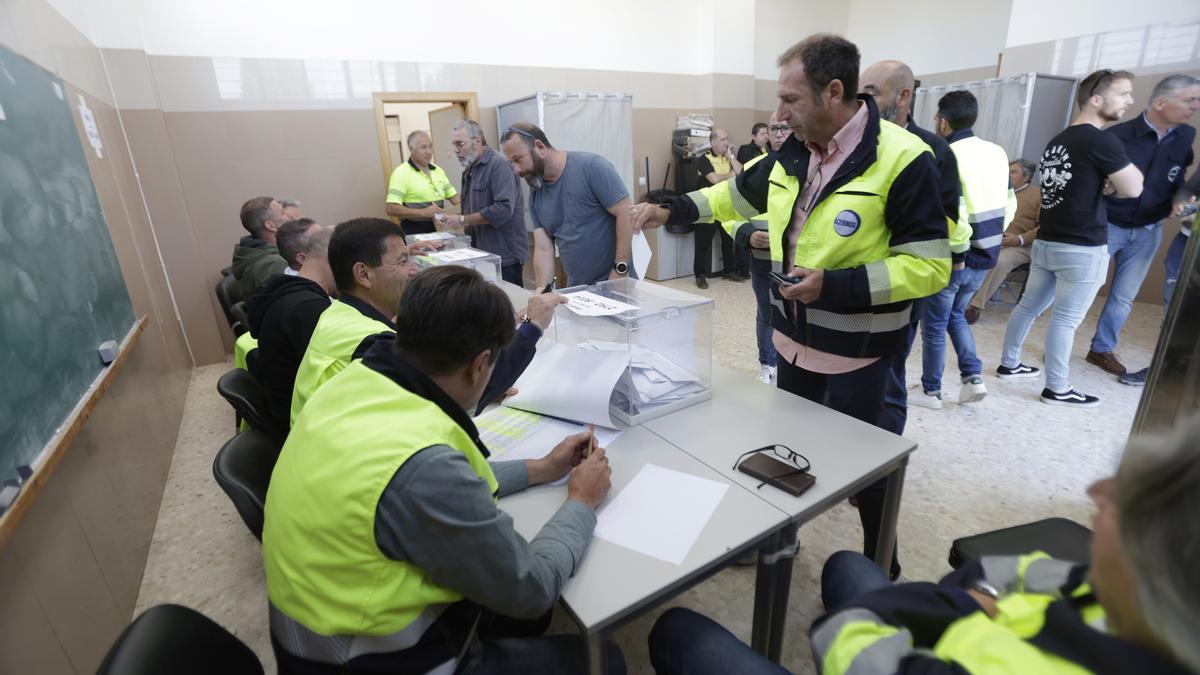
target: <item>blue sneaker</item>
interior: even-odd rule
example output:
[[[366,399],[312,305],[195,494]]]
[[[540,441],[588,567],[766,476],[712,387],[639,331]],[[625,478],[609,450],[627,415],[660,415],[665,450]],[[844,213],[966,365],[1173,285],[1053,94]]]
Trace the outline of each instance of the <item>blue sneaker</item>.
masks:
[[[1122,375],[1118,376],[1118,381],[1123,384],[1131,386],[1140,387],[1144,386],[1146,382],[1148,374],[1148,367],[1135,372],[1128,372]]]

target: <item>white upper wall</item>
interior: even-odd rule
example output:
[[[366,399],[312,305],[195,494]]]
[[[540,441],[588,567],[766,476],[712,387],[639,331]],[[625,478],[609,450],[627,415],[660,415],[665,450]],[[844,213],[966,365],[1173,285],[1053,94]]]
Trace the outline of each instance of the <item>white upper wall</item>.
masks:
[[[1138,0],[1134,3],[1127,0],[1057,0],[1053,3],[1042,0],[1011,0],[1012,10],[1004,46],[1015,46],[1081,36],[1152,24],[1200,18],[1200,3],[1196,0]]]
[[[465,0],[453,3],[382,0],[349,0],[341,3],[270,0],[48,0],[99,47],[141,49],[153,55],[356,60],[534,66],[690,74],[724,73],[753,74],[753,50],[713,46],[718,33],[733,45],[753,41],[755,0],[608,0],[603,4],[568,2]]]
[[[1012,0],[992,0],[966,3],[959,0],[913,0],[903,3],[883,2],[879,0],[850,0],[847,37],[859,46],[863,66],[885,59],[899,59],[908,64],[917,75],[996,65],[1004,46]]]
[[[753,72],[756,78],[775,80],[778,74],[777,59],[786,49],[810,34],[824,32],[846,35],[848,13],[847,8],[840,3],[826,0],[758,0],[755,10],[754,27]]]

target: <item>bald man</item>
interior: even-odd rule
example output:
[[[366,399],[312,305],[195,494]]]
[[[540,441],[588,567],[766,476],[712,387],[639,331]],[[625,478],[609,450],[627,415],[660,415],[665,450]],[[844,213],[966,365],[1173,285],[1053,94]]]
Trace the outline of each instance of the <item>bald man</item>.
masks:
[[[444,170],[432,163],[433,154],[433,143],[429,134],[421,129],[409,134],[406,140],[411,155],[407,161],[395,168],[390,178],[386,201],[386,213],[399,220],[405,234],[430,233],[436,230],[436,222],[444,219],[443,209],[446,199],[457,206],[461,199]]]
[[[695,228],[694,269],[695,281],[698,288],[708,289],[707,278],[713,276],[711,269],[711,249],[713,236],[718,230],[721,238],[723,271],[719,274],[726,280],[739,281],[749,278],[748,272],[743,276],[738,274],[738,267],[732,238],[715,223],[696,223]],[[710,134],[711,151],[699,159],[696,166],[701,177],[697,189],[717,184],[741,173],[742,165],[737,159],[725,128],[714,127]]]
[[[859,92],[871,95],[875,99],[881,118],[900,126],[922,139],[932,149],[939,174],[940,199],[950,229],[957,220],[961,187],[956,160],[945,139],[916,125],[911,118],[915,81],[912,71],[903,61],[885,60],[873,64],[864,70],[859,79]],[[890,375],[884,391],[884,406],[880,426],[899,435],[903,433],[907,417],[907,389],[905,375],[905,365],[916,331],[915,323],[920,314],[920,299],[914,304],[907,348],[894,356]]]

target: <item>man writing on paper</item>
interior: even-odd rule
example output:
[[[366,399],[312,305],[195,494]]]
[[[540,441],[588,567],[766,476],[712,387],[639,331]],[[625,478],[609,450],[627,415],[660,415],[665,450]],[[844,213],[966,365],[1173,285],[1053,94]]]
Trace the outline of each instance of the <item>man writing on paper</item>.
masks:
[[[479,404],[501,350],[514,339],[513,309],[505,294],[474,271],[454,265],[425,270],[410,281],[396,316],[397,336],[393,343],[377,343],[307,403],[275,466],[265,509],[263,547],[272,637],[281,672],[396,673],[473,673],[505,668],[510,672],[581,672],[587,668],[582,640],[574,636],[497,640],[516,636],[502,616],[533,620],[549,611],[581,562],[596,525],[595,512],[609,491],[611,470],[602,447],[589,452],[591,433],[569,435],[540,460],[488,463],[489,453],[468,413]],[[497,507],[498,498],[570,473],[566,501],[530,543],[515,531],[511,517]],[[616,645],[608,645],[616,672],[624,672],[624,662]]]
[[[858,47],[841,37],[818,33],[789,48],[779,59],[779,119],[790,124],[805,140],[794,137],[734,179],[669,201],[666,208],[642,203],[632,209],[635,228],[700,220],[750,218],[766,211],[773,269],[784,279],[772,292],[778,387],[880,427],[884,388],[894,356],[907,348],[913,300],[936,292],[946,285],[950,272],[948,222],[939,198],[938,175],[930,149],[916,136],[881,118],[872,96],[856,97],[859,63]],[[882,515],[885,485],[881,480],[857,494],[866,556],[874,558]],[[890,576],[897,577],[901,569],[893,553]]]
[[[542,288],[554,278],[556,244],[570,285],[589,284],[604,280],[636,275],[632,268],[632,232],[630,220],[628,192],[613,166],[603,157],[588,152],[558,150],[551,145],[543,130],[532,124],[522,122],[513,125],[502,133],[501,145],[510,165],[531,187],[530,209],[534,222],[534,260],[536,287]]]

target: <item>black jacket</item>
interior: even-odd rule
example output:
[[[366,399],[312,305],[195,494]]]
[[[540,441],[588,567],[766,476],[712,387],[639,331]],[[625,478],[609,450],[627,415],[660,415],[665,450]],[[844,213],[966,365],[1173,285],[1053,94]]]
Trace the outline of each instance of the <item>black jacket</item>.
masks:
[[[263,384],[267,392],[269,413],[286,428],[290,415],[290,409],[296,374],[321,313],[330,306],[330,298],[319,284],[305,278],[280,274],[271,277],[259,293],[250,298],[247,305],[250,332],[258,341],[258,357],[254,374]]]

